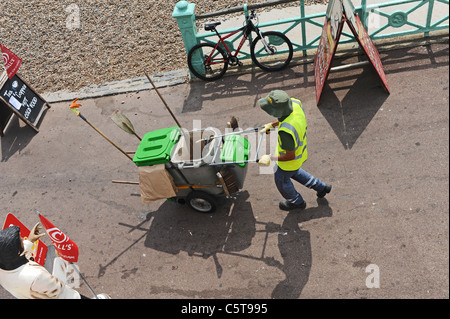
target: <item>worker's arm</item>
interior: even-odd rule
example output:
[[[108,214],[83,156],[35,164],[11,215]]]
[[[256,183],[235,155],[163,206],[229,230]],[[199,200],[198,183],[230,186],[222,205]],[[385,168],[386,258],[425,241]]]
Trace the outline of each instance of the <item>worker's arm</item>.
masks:
[[[259,133],[266,132],[264,133],[270,134],[270,130],[273,128],[277,127],[279,125],[279,121],[277,119],[277,121],[265,124],[264,126],[263,124],[263,129],[260,130]]]
[[[292,136],[289,134],[283,131],[279,131],[279,138],[281,141],[281,148],[283,149],[283,153],[278,156],[272,156],[271,159],[272,160],[284,162],[286,161],[290,161],[295,159],[295,142]]]
[[[294,159],[295,159],[295,151],[286,151],[286,153],[280,156],[267,155],[263,155],[259,160],[259,164],[262,165],[266,165],[266,166],[270,165],[271,161],[290,161]]]
[[[286,151],[286,153],[279,156],[271,156],[271,160],[278,161],[290,161],[295,159],[295,150],[291,151]]]

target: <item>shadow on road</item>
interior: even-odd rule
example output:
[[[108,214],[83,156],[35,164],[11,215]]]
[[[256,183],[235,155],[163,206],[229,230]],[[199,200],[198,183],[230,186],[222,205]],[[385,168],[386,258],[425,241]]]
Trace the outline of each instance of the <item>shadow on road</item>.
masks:
[[[129,232],[136,230],[144,231],[142,235],[131,245],[115,257],[105,266],[100,265],[99,277],[104,275],[108,267],[124,254],[129,249],[144,238],[144,246],[161,252],[176,255],[183,251],[189,255],[205,259],[212,258],[215,264],[217,277],[221,278],[224,270],[217,257],[220,254],[253,260],[264,263],[268,266],[277,268],[285,274],[285,279],[276,285],[272,293],[272,298],[289,299],[299,297],[308,280],[312,264],[310,233],[300,228],[299,224],[314,219],[332,216],[332,211],[326,199],[317,199],[318,206],[299,211],[293,211],[288,214],[281,225],[256,221],[251,204],[248,200],[249,194],[244,190],[234,201],[225,199],[223,204],[214,214],[203,214],[195,212],[171,202],[166,202],[156,211],[147,213],[144,221],[135,226],[122,223],[120,225],[130,228]],[[278,233],[278,245],[282,260],[277,260],[272,257],[265,257],[265,250],[269,233]],[[257,232],[265,232],[265,239],[263,245],[255,248],[262,251],[260,257],[245,254],[245,250],[252,245],[252,240]],[[264,230],[256,230],[256,225],[264,225]],[[151,223],[149,229],[142,226],[149,222]]]
[[[389,95],[385,91],[376,75],[370,66],[366,66],[361,74],[355,75],[353,79],[347,80],[352,82],[352,84],[342,100],[339,99],[334,90],[331,89],[329,84],[326,85],[321,101],[317,107],[329,124],[341,142],[345,149],[351,149],[382,106]],[[342,90],[346,88],[341,87],[335,90]],[[337,80],[332,80],[329,82],[337,82]],[[343,81],[342,77],[339,81]],[[329,83],[332,85],[336,83]]]
[[[190,89],[189,96],[185,99],[182,110],[183,113],[200,111],[205,103],[214,105],[214,102],[229,97],[241,97],[248,101],[248,105],[256,106],[260,96],[267,95],[272,89],[280,88],[287,90],[294,87],[289,85],[288,81],[294,78],[303,79],[298,82],[295,87],[299,87],[302,80],[306,86],[309,85],[308,80],[308,76],[299,71],[304,69],[299,67],[297,68],[288,68],[282,71],[272,73],[262,72],[253,72],[249,74],[239,75],[231,75],[214,82],[207,82],[195,80],[190,83]],[[274,87],[273,83],[281,84],[281,87]]]
[[[3,135],[0,139],[1,149],[1,162],[7,162],[9,158],[13,156],[15,153],[20,152],[26,148],[27,146],[37,134],[31,127],[27,126],[21,126],[18,117],[14,116],[13,117]]]
[[[361,135],[390,95],[384,90],[376,72],[370,64],[347,72],[331,72],[323,92],[321,100],[317,107],[333,130],[345,149],[351,149]],[[280,72],[266,73],[256,69],[250,74],[244,75],[231,75],[217,81],[209,83],[197,80],[190,83],[190,93],[184,102],[182,112],[193,112],[200,111],[205,103],[212,104],[216,101],[223,104],[220,100],[232,97],[240,97],[248,99],[248,105],[257,106],[258,99],[274,89],[280,89],[289,91],[304,87],[314,91],[315,87],[313,64],[305,64],[289,68]],[[417,47],[382,52],[382,61],[388,80],[390,74],[433,68],[448,64],[447,60],[439,58],[448,56],[448,47],[434,51],[430,45],[426,45],[418,52]],[[336,66],[366,60],[365,56],[335,59],[332,66]],[[410,66],[413,60],[415,65]]]
[[[267,265],[276,266],[285,273],[286,278],[276,286],[272,294],[272,298],[277,299],[295,299],[300,297],[302,291],[308,281],[312,265],[312,259],[310,235],[309,231],[303,230],[299,227],[299,224],[310,220],[332,216],[332,210],[329,206],[327,201],[324,197],[323,199],[317,199],[318,206],[308,208],[303,211],[293,211],[288,214],[280,228],[278,239],[278,245],[280,253],[283,258],[283,263],[279,264],[278,262],[266,260]]]
[[[272,298],[291,299],[300,297],[305,286],[308,282],[312,266],[312,257],[310,233],[302,228],[300,224],[313,219],[331,217],[333,212],[325,199],[317,200],[318,205],[301,211],[290,212],[281,224],[263,222],[255,219],[248,192],[242,192],[234,201],[224,200],[215,214],[200,214],[170,202],[165,202],[155,211],[146,213],[143,221],[137,225],[119,224],[129,228],[129,232],[142,231],[142,235],[105,265],[100,265],[99,277],[103,276],[110,265],[127,253],[130,248],[143,241],[146,248],[174,255],[185,252],[190,256],[206,259],[212,258],[215,264],[217,277],[221,278],[227,270],[222,267],[218,255],[229,256],[254,261],[282,271],[285,275],[285,279],[273,285]],[[370,65],[359,69],[331,76],[320,103],[317,108],[329,124],[341,142],[345,149],[351,149],[389,97],[373,69]],[[265,73],[255,73],[243,76],[230,76],[216,83],[192,82],[190,93],[183,106],[183,112],[196,112],[202,110],[204,102],[212,103],[228,97],[248,98],[245,103],[257,105],[257,98],[276,88],[290,90],[301,87],[311,90],[314,88],[312,64],[286,70],[277,74]],[[390,74],[433,68],[442,65],[443,58],[448,52],[448,48],[434,52],[431,47],[425,46],[417,53],[418,49],[390,51],[384,54],[383,61],[388,79]],[[278,234],[278,247],[281,258],[266,257],[265,253],[269,234]],[[253,240],[257,233],[265,234],[264,242]],[[260,255],[248,255],[251,246],[251,251],[261,251]],[[233,105],[228,105],[222,100],[221,104],[232,109]],[[398,89],[403,83],[393,83]],[[411,87],[411,79],[404,79]],[[410,58],[417,59],[412,64]]]
[[[360,136],[389,97],[383,88],[381,82],[377,74],[371,65],[366,65],[363,68],[343,73],[344,75],[331,73],[319,104],[318,108],[324,117],[328,122],[346,150],[351,149]],[[416,47],[408,50],[395,50],[384,53],[383,62],[385,72],[389,82],[389,75],[394,73],[409,72],[438,67],[449,63],[446,61],[440,61],[441,57],[448,56],[448,47],[434,52],[430,45],[425,45],[419,54]],[[350,63],[354,58],[336,61],[334,65]],[[343,98],[338,98],[340,91],[347,91]],[[411,61],[415,62],[411,67]],[[411,82],[411,78],[406,80]],[[407,63],[407,67],[403,64]]]

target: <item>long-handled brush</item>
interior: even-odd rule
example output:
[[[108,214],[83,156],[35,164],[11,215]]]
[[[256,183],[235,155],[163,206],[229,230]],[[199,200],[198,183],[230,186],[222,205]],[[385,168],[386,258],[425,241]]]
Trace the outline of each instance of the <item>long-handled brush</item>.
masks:
[[[224,189],[228,197],[229,195],[239,192],[238,182],[237,181],[235,176],[229,167],[225,167],[223,168],[222,168],[218,176],[220,181],[225,185]]]
[[[168,105],[160,93],[156,86],[153,82],[148,74],[144,71],[145,74],[147,78],[153,87],[155,91],[160,98],[163,103],[178,126],[181,130],[182,126],[181,125]]]
[[[130,120],[122,113],[118,110],[116,110],[111,116],[111,118],[121,129],[130,134],[134,135],[141,141],[142,139],[135,131],[134,127]]]
[[[78,98],[73,101],[73,102],[70,107],[70,108],[74,113],[76,115],[79,117],[95,130],[98,133],[103,137],[115,147],[129,159],[133,162],[133,158],[131,157],[123,150],[118,146],[104,134],[92,124],[83,116],[79,110],[80,105],[82,104],[77,103],[78,99]]]

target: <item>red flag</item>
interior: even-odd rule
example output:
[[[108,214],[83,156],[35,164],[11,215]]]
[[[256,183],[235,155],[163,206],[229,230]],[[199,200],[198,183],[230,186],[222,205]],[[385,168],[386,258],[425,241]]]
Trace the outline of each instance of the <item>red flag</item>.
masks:
[[[22,62],[22,59],[21,59],[15,54],[3,45],[0,42],[0,50],[2,53],[3,58],[5,66],[9,79],[12,79],[18,70]]]
[[[50,222],[42,215],[39,212],[39,217],[41,222],[52,242],[54,246],[60,257],[69,262],[73,263],[77,262],[79,253],[77,245],[67,236]]]

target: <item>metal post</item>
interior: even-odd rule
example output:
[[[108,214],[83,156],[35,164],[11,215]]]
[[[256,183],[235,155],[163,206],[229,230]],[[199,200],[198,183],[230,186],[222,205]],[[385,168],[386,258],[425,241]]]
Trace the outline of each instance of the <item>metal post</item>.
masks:
[[[364,27],[367,31],[368,33],[368,20],[367,5],[367,1],[365,0],[361,0],[361,17],[360,17]]]
[[[300,0],[300,12],[301,16],[302,36],[302,47],[306,47],[306,24],[304,19],[305,17],[305,5],[304,0]],[[307,50],[303,50],[303,56],[306,56],[307,54]]]
[[[197,38],[197,29],[195,23],[195,13],[194,15],[195,8],[195,4],[184,0],[177,3],[173,12],[172,17],[176,19],[181,32],[186,52],[187,55],[193,46],[194,47],[198,43]],[[195,64],[203,65],[202,60],[201,55],[193,57],[192,62],[195,66]]]
[[[426,28],[429,29],[431,24],[431,20],[433,13],[434,4],[434,0],[429,0],[429,5],[427,15]],[[429,37],[429,33],[428,31],[424,33],[425,38],[426,37]]]
[[[257,162],[258,160],[259,151],[261,146],[262,139],[263,139],[264,134],[263,132],[258,134],[260,134],[260,135],[258,143],[256,152],[254,161]]]
[[[249,16],[248,7],[247,0],[246,2],[243,6],[243,9],[245,17],[245,20],[246,22]],[[251,46],[252,41],[253,43],[252,33],[250,33],[248,39]]]

